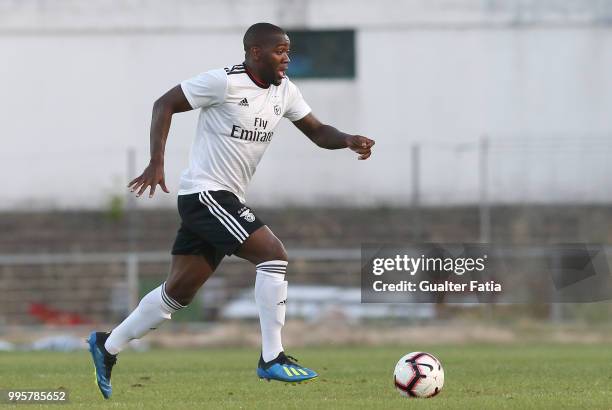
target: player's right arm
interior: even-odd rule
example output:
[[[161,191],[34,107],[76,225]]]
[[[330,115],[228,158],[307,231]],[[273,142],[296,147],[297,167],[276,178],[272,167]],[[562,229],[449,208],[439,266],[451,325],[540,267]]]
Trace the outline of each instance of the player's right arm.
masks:
[[[148,187],[150,187],[149,198],[154,195],[157,185],[161,187],[164,192],[169,193],[169,191],[165,184],[164,165],[164,159],[165,147],[171,123],[172,115],[176,113],[188,111],[193,109],[186,97],[179,84],[156,100],[153,106],[150,134],[150,162],[141,175],[130,182],[128,186],[132,192],[138,191],[136,195],[138,197],[142,195]]]
[[[169,192],[165,184],[164,169],[164,158],[165,146],[169,131],[173,114],[200,108],[209,107],[223,102],[227,89],[227,73],[222,69],[205,72],[183,82],[170,90],[156,101],[153,108],[150,135],[150,150],[151,158],[149,164],[141,175],[130,182],[128,186],[132,192],[137,191],[136,197],[142,195],[149,186],[149,197],[153,196],[158,184],[165,193]]]

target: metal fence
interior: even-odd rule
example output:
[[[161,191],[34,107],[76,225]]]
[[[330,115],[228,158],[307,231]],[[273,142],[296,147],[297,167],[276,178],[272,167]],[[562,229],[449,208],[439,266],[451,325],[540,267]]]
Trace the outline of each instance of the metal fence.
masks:
[[[0,324],[19,325],[70,325],[99,322],[114,323],[126,316],[136,305],[143,294],[156,287],[166,278],[171,256],[166,252],[127,252],[123,253],[51,254],[28,254],[0,255]],[[477,306],[471,303],[448,306],[430,303],[382,304],[361,304],[361,250],[348,249],[290,249],[291,261],[288,276],[291,302],[288,307],[288,314],[301,317],[307,320],[317,320],[328,315],[335,315],[349,321],[374,319],[395,320],[445,320],[454,315],[470,310],[470,316],[479,320],[494,320],[497,312],[506,319],[510,317],[519,318],[527,312],[531,318],[556,322],[571,320],[582,320],[607,323],[612,309],[610,303],[588,304],[561,304],[549,303],[539,306],[519,305],[497,309],[494,305]],[[234,257],[225,259],[216,272],[203,287],[189,307],[175,315],[176,320],[189,322],[234,319],[257,319],[257,314],[252,296],[255,272],[252,264]],[[526,266],[531,258],[542,257],[547,251],[542,247],[524,247],[515,249],[506,256],[517,261],[516,266]],[[612,255],[612,246],[604,247],[606,255]]]
[[[0,255],[0,297],[3,301],[0,308],[0,316],[6,324],[33,324],[37,323],[68,324],[67,322],[112,321],[122,317],[134,308],[143,294],[160,284],[167,276],[170,264],[169,252],[115,252],[111,253],[72,253]],[[292,261],[291,280],[303,284],[327,285],[358,290],[360,249],[296,249],[291,251]],[[185,313],[180,312],[186,319],[201,320],[213,320],[219,317],[223,305],[247,289],[252,289],[255,273],[254,266],[233,256],[225,259]]]

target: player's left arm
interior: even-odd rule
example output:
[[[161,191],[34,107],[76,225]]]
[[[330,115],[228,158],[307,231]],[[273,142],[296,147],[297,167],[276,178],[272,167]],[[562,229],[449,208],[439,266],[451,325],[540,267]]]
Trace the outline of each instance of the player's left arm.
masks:
[[[327,149],[337,149],[348,148],[359,154],[358,160],[363,160],[368,159],[371,155],[375,141],[369,138],[359,135],[353,135],[344,133],[332,126],[321,123],[311,112],[301,119],[293,122],[295,126],[319,147]]]

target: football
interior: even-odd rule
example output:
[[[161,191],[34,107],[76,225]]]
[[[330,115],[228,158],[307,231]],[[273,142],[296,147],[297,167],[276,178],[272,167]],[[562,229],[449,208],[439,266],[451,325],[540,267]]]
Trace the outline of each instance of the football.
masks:
[[[394,384],[396,389],[402,396],[409,397],[413,397],[426,398],[436,396],[441,390],[444,383],[444,371],[439,360],[431,354],[423,352],[413,352],[405,355],[397,362],[394,372]]]

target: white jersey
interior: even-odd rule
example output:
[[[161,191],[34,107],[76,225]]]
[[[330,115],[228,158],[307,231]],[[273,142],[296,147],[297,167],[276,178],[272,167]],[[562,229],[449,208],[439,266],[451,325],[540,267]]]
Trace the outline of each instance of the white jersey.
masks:
[[[274,130],[282,117],[296,121],[306,116],[311,110],[298,89],[288,78],[284,78],[279,86],[271,85],[265,88],[258,85],[242,64],[230,68],[211,70],[181,83],[181,88],[193,109],[201,108],[195,139],[191,149],[189,167],[181,175],[179,195],[191,194],[207,190],[226,190],[235,194],[241,202],[245,203],[245,191],[263,154],[273,138]]]

